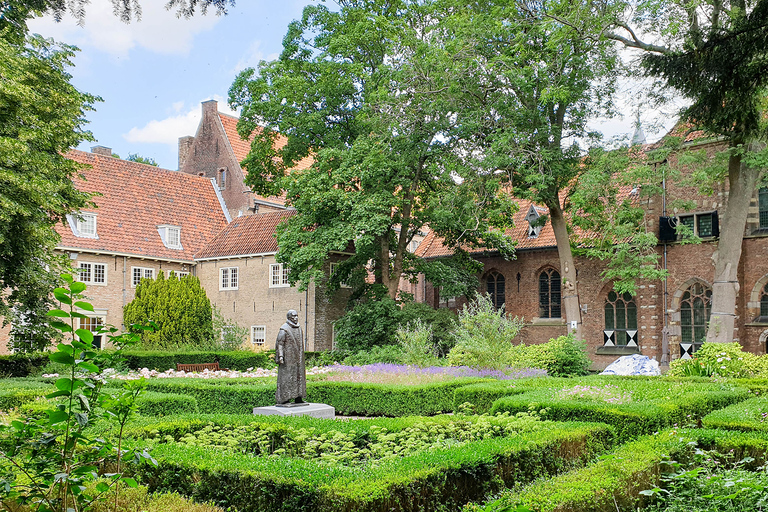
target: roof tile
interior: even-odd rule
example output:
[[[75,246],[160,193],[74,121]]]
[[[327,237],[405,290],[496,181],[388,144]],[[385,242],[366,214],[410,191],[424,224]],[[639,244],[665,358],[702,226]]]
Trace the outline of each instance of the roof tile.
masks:
[[[195,255],[195,259],[221,258],[270,253],[274,253],[278,251],[277,241],[274,235],[278,224],[294,215],[296,210],[284,210],[240,217],[235,219],[206,246]]]

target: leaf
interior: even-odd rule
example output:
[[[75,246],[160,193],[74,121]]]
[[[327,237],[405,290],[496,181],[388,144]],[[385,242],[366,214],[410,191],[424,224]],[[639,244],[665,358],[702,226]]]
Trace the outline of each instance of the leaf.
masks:
[[[86,329],[79,328],[75,332],[79,339],[86,343],[90,345],[94,341],[94,336],[92,332]]]
[[[130,477],[125,477],[121,479],[125,484],[132,488],[134,488],[138,487],[138,484],[135,479],[134,479]]]
[[[48,411],[48,415],[50,424],[55,424],[63,422],[69,420],[69,415],[66,411],[56,410],[54,411]]]
[[[46,315],[49,316],[54,317],[58,317],[69,318],[70,314],[60,309],[53,309],[49,311],[48,311]]]
[[[89,361],[83,361],[78,363],[77,364],[78,367],[82,368],[94,373],[98,373],[100,370],[98,366],[97,366],[93,363]]]
[[[81,301],[76,301],[73,305],[81,309],[92,312],[94,311],[93,305],[87,302]]]
[[[45,395],[48,399],[55,398],[62,396],[69,396],[71,393],[68,391],[60,390],[47,395]]]
[[[69,378],[61,378],[56,380],[55,385],[58,390],[70,392],[73,390],[73,381]]]
[[[85,428],[88,425],[89,421],[88,415],[85,413],[75,413],[75,418],[78,424],[81,428]]]
[[[74,357],[63,352],[54,352],[49,355],[50,361],[66,365],[74,365],[75,361]]]
[[[49,324],[54,328],[60,331],[65,332],[72,332],[72,328],[69,324],[59,321],[51,321]]]
[[[81,394],[80,393],[77,397],[79,401],[81,408],[86,411],[90,413],[91,409],[89,401],[87,397]]]
[[[79,282],[75,282],[70,285],[70,289],[73,294],[82,292],[86,289],[86,285],[84,283],[77,281]]]
[[[95,487],[95,488],[99,493],[103,493],[109,490],[110,486],[107,483],[103,482],[99,482]]]
[[[55,288],[53,292],[55,297],[59,302],[70,305],[73,303],[66,289],[62,288]]]

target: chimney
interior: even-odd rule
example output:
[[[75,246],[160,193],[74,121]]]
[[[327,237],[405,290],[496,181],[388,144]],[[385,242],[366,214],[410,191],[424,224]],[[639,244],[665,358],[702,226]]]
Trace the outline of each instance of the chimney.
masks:
[[[218,115],[218,104],[217,100],[210,100],[202,102],[202,110],[203,118],[209,114],[214,115]]]
[[[91,147],[91,152],[98,155],[112,157],[113,153],[112,152],[112,148],[104,146],[98,145],[99,146],[95,146]]]
[[[186,162],[191,148],[195,140],[195,136],[185,136],[179,138],[178,143],[178,170],[184,172],[184,166]]]

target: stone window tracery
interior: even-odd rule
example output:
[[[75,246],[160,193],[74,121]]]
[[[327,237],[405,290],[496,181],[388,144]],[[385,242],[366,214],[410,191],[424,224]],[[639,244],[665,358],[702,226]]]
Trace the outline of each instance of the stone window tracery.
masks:
[[[503,275],[494,271],[489,274],[486,280],[487,282],[487,292],[495,308],[499,309],[503,308],[505,301],[505,279]]]
[[[706,336],[706,331],[711,311],[711,298],[712,292],[709,287],[701,283],[694,283],[682,294],[680,305],[681,349],[681,357],[690,357],[702,344]]]
[[[604,342],[604,346],[632,346],[637,347],[637,307],[633,298],[629,293],[619,294],[614,291],[610,291],[607,297],[604,306],[605,321]]]
[[[539,297],[540,309],[539,316],[542,318],[561,318],[561,278],[558,271],[552,268],[543,270],[539,276]]]

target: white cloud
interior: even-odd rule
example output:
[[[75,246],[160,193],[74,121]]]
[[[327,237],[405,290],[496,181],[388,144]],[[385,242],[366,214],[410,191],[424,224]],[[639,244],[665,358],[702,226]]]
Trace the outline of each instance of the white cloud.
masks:
[[[92,47],[116,57],[127,57],[131,49],[139,47],[159,54],[185,55],[191,50],[195,35],[212,29],[220,19],[214,15],[198,15],[188,19],[178,19],[174,12],[166,10],[163,6],[164,2],[155,1],[142,3],[142,21],[133,21],[129,24],[124,23],[112,13],[111,2],[99,1],[88,4],[83,27],[78,26],[76,20],[67,14],[60,23],[55,22],[51,16],[31,20],[29,24],[31,31],[84,48]]]
[[[195,134],[201,118],[201,106],[199,102],[184,112],[184,101],[179,101],[172,104],[169,111],[175,113],[161,120],[152,120],[142,127],[133,127],[122,137],[127,141],[133,143],[149,143],[166,144],[177,147],[179,137]],[[229,108],[225,99],[218,95],[213,95],[212,99],[218,101],[218,110],[223,113],[236,116],[239,114]]]

